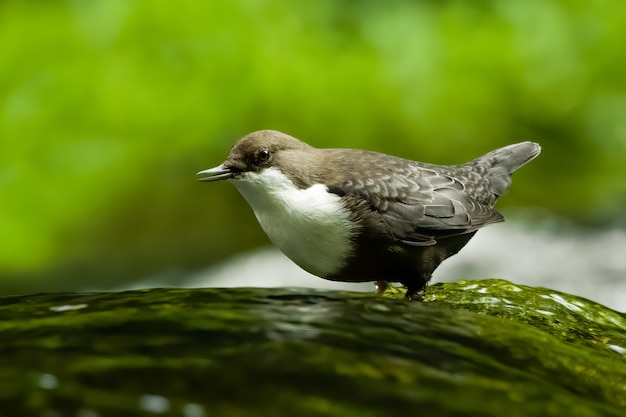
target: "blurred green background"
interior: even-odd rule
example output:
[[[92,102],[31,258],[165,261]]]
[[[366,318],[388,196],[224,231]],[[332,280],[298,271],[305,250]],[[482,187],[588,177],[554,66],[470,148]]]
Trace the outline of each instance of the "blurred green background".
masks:
[[[6,0],[0,3],[0,293],[111,287],[149,277],[161,277],[172,282],[233,253],[269,243],[250,210],[231,184],[197,184],[194,173],[221,163],[235,139],[251,131],[266,128],[279,129],[320,147],[359,147],[435,163],[462,163],[497,147],[524,140],[538,141],[544,149],[541,157],[515,175],[513,191],[497,205],[505,214],[514,207],[537,207],[536,216],[556,215],[588,227],[622,227],[626,192],[626,4],[622,1],[563,0],[441,1],[367,1],[233,0],[228,2],[96,0],[49,1]]]

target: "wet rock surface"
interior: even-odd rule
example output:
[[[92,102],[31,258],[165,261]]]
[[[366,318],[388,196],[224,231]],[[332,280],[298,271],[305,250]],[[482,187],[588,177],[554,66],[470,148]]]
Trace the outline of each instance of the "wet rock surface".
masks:
[[[391,292],[385,297],[359,293],[295,289],[156,289],[109,293],[80,293],[46,294],[0,298],[0,416],[99,416],[174,415],[192,417],[216,415],[381,416],[409,415],[480,416],[623,416],[626,409],[626,318],[621,314],[584,299],[546,289],[526,287],[499,280],[484,280],[432,285],[424,303],[407,302]]]

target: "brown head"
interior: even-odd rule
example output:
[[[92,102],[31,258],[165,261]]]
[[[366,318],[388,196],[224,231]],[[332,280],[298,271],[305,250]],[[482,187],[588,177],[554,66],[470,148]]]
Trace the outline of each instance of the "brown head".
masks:
[[[214,181],[224,179],[235,179],[243,173],[250,172],[258,172],[270,167],[275,166],[276,162],[281,159],[279,154],[290,153],[296,153],[313,150],[314,148],[299,140],[293,137],[278,131],[272,130],[259,130],[251,133],[241,138],[235,143],[223,164],[217,167],[199,172],[198,177],[198,181]]]

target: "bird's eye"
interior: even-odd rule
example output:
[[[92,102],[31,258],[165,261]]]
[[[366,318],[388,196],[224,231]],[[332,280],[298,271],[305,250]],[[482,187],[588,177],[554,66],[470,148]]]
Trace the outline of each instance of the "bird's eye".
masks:
[[[260,151],[258,157],[259,161],[264,162],[270,159],[270,154],[269,150],[265,149],[264,149]]]

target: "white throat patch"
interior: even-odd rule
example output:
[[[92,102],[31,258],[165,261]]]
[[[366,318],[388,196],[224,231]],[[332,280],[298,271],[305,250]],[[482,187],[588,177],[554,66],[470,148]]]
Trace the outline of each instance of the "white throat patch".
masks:
[[[307,271],[321,277],[326,277],[338,272],[345,265],[347,258],[354,252],[350,240],[356,233],[356,227],[350,217],[350,212],[342,205],[340,197],[328,192],[325,185],[317,184],[304,190],[298,189],[278,168],[272,167],[259,173],[247,172],[240,180],[231,180],[252,208],[260,224],[272,242],[278,247],[294,262]]]

